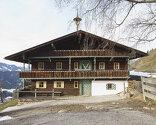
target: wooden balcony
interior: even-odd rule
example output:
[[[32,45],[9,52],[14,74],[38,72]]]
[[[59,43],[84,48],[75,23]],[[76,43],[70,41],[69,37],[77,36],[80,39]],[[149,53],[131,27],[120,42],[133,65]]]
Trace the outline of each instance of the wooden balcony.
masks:
[[[99,79],[112,78],[110,79],[117,78],[128,78],[129,76],[129,71],[127,70],[98,70],[96,71],[34,71],[20,72],[20,78],[25,79]]]

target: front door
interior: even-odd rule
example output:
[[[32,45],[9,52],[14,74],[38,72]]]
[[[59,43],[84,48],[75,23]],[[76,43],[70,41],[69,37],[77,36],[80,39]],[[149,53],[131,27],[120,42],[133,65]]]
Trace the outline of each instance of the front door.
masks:
[[[91,95],[91,80],[80,80],[80,95]]]

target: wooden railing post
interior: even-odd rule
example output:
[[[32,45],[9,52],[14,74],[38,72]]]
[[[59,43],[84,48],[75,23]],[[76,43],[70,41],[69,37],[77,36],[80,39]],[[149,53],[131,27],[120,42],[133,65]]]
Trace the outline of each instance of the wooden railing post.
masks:
[[[37,91],[36,93],[37,90],[35,88],[35,100],[37,97]]]
[[[54,97],[54,89],[52,89],[52,100]]]

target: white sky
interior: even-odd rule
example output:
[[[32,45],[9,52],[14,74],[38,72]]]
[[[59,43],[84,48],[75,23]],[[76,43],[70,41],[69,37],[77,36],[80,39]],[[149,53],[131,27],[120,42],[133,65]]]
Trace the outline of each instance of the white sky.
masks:
[[[71,8],[67,9],[61,9],[63,10],[58,9],[53,1],[54,0],[0,0],[0,62],[3,62],[11,64],[15,64],[19,65],[19,64],[11,61],[7,61],[3,59],[3,58],[7,56],[34,46],[55,38],[60,37],[67,34],[75,31],[76,29],[74,24],[73,22],[69,30],[69,21],[71,21],[76,15],[76,10]],[[150,43],[139,47],[139,49],[147,51],[147,46],[148,48],[152,48],[156,46],[153,42],[153,44]],[[83,25],[83,20],[82,22],[81,29],[86,31]]]

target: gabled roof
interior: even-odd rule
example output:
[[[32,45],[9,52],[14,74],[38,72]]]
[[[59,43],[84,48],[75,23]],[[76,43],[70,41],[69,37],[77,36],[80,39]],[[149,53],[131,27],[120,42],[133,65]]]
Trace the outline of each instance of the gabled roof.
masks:
[[[106,40],[113,44],[116,44],[114,45],[125,49],[129,51],[130,50],[136,51],[134,52],[140,56],[134,57],[136,58],[140,57],[147,56],[147,53],[145,53],[141,51],[135,49],[124,45],[113,41],[109,40],[93,34],[80,30],[75,32],[74,32],[61,37],[57,38],[53,40],[51,40],[42,44],[35,46],[25,50],[19,52],[8,56],[6,57],[5,58],[5,59],[19,62],[23,62],[24,61],[20,61],[16,58],[22,58],[23,56],[23,54],[28,54],[26,53],[32,52],[43,47],[50,45],[54,43],[56,43],[65,39],[67,39],[74,36],[78,34],[82,34],[87,35],[92,38],[99,39],[103,41]]]

